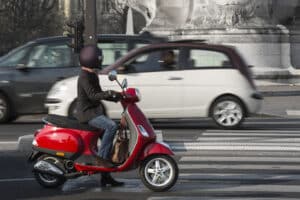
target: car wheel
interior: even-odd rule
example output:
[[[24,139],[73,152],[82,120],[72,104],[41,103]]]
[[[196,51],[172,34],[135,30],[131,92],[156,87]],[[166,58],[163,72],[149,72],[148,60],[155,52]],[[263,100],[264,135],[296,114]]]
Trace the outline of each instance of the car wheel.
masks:
[[[9,121],[10,119],[10,108],[8,100],[3,94],[0,94],[0,123],[4,123]]]
[[[75,99],[71,104],[69,108],[68,115],[69,118],[76,119],[76,115],[77,111],[76,106],[77,102]]]
[[[218,99],[214,102],[211,108],[210,114],[213,119],[217,125],[224,129],[233,129],[238,128],[243,121],[244,121],[245,115],[245,110],[243,105],[241,101],[238,99],[232,96],[226,96]]]

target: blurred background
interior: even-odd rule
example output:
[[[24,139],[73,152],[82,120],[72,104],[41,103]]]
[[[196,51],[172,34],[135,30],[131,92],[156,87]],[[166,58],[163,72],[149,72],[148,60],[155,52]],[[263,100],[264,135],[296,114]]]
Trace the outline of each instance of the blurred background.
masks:
[[[298,87],[300,78],[300,0],[203,0],[97,0],[97,34],[119,34],[132,35],[147,32],[173,40],[205,40],[209,43],[222,44],[233,46],[252,68],[253,76],[260,90],[270,96],[276,94],[281,96],[272,97],[272,104],[266,95],[263,113],[270,113],[278,115],[286,115],[287,111],[298,109],[297,99],[300,92]],[[37,38],[66,35],[68,31],[67,21],[82,18],[84,14],[83,9],[83,0],[0,0],[0,58],[11,50]],[[53,48],[57,51],[62,51],[71,55],[71,50],[65,45]],[[110,45],[111,50],[115,51],[116,45]],[[24,73],[16,72],[24,77]],[[54,42],[48,41],[47,46]],[[78,74],[75,70],[71,75]],[[64,76],[54,80],[61,80]],[[76,61],[73,66],[78,66]],[[69,56],[72,61],[73,57]],[[113,56],[117,58],[121,56]]]
[[[248,62],[252,65],[259,67],[254,70],[259,76],[271,71],[277,74],[289,74],[291,66],[296,69],[300,68],[300,60],[298,56],[300,49],[299,43],[300,39],[299,29],[300,25],[300,0],[267,0],[263,1],[257,0],[188,0],[151,0],[147,1],[131,0],[97,0],[97,33],[115,34],[126,33],[126,30],[136,34],[147,30],[155,34],[167,36],[171,39],[204,39],[210,42],[231,44],[237,46]],[[66,30],[65,21],[82,17],[83,1],[81,0],[0,0],[0,23],[1,27],[0,34],[0,56],[28,41],[41,37],[62,35]],[[250,57],[256,57],[255,61],[251,61]]]

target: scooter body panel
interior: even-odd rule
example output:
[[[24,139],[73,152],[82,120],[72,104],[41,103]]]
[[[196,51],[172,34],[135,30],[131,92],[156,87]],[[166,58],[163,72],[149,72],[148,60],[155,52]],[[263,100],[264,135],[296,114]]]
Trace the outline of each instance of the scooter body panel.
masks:
[[[76,170],[80,171],[84,171],[91,174],[98,172],[115,172],[126,171],[137,168],[142,160],[140,154],[145,155],[149,155],[144,153],[143,153],[146,146],[147,148],[147,152],[158,152],[159,149],[163,150],[167,155],[169,152],[159,145],[150,145],[150,148],[148,144],[156,144],[156,136],[153,128],[148,120],[136,104],[128,104],[125,113],[125,117],[130,130],[132,135],[136,135],[137,136],[136,140],[130,140],[134,144],[130,144],[131,148],[130,156],[128,158],[123,164],[115,168],[106,168],[94,166],[75,164]],[[152,149],[152,151],[149,150]]]
[[[92,149],[88,147],[94,143],[92,142],[95,137],[99,137],[99,134],[92,132],[88,131],[84,131],[72,129],[62,128],[57,127],[47,124],[44,128],[39,131],[35,137],[35,145],[32,147],[36,150],[44,152],[50,154],[71,159],[75,159],[82,154],[91,155],[92,153]],[[97,142],[97,140],[94,141]]]
[[[60,152],[64,152],[69,153],[72,160],[74,160],[74,166],[77,172],[83,172],[88,174],[92,174],[102,172],[115,172],[126,171],[137,168],[144,159],[154,154],[162,154],[173,155],[172,150],[165,145],[156,142],[156,135],[152,125],[137,105],[136,103],[137,99],[134,95],[135,94],[134,89],[127,89],[133,97],[121,102],[125,110],[124,114],[128,128],[130,132],[129,156],[124,163],[114,168],[106,168],[97,166],[93,166],[87,163],[85,164],[79,161],[82,158],[86,157],[91,158],[96,155],[97,147],[97,142],[102,133],[101,131],[97,132],[86,131],[55,127],[48,123],[35,137],[37,151],[43,151],[43,149],[47,150],[51,150],[55,153]]]
[[[142,161],[149,157],[153,155],[161,154],[173,156],[174,154],[171,149],[167,144],[158,142],[154,142],[156,143],[151,143],[147,145],[142,154],[140,155],[139,160]]]

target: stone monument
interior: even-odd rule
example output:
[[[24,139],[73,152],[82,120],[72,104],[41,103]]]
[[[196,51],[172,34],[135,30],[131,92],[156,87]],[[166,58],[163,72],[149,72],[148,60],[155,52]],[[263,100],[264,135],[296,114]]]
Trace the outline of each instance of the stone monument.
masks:
[[[258,76],[276,76],[287,75],[295,71],[294,69],[300,67],[299,62],[292,68],[291,59],[290,30],[281,24],[291,19],[295,14],[295,10],[299,4],[299,0],[196,0],[155,0],[147,1],[129,0],[130,6],[142,13],[147,22],[145,27],[142,31],[149,31],[155,34],[167,36],[172,40],[185,39],[204,39],[211,43],[218,43],[232,45],[238,49],[248,64],[254,66],[253,71]]]

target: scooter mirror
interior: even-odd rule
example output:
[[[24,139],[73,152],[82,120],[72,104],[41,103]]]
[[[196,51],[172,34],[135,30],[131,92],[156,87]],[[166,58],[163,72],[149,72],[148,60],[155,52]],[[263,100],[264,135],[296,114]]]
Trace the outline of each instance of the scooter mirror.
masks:
[[[127,88],[128,83],[126,78],[125,78],[122,83],[122,89],[123,89]]]
[[[117,80],[117,72],[114,70],[110,72],[109,73],[108,77],[110,81],[114,81]]]

